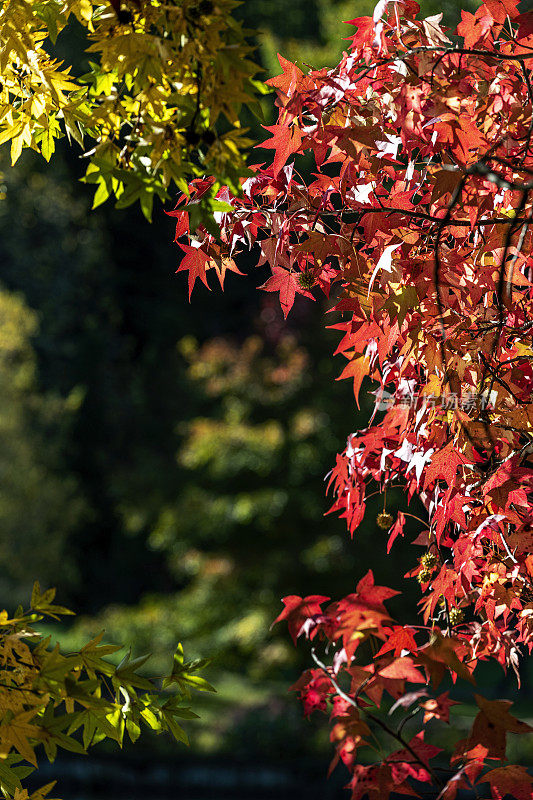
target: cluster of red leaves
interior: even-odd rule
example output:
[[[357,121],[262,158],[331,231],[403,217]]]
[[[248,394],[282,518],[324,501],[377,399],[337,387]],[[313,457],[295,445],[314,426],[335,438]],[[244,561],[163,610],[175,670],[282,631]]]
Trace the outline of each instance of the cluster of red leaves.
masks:
[[[433,784],[442,800],[454,800],[458,791],[489,783],[496,800],[510,793],[517,798],[531,798],[533,781],[522,766],[508,765],[485,771],[486,762],[505,760],[507,732],[525,734],[533,729],[509,713],[510,702],[505,700],[490,701],[479,695],[474,695],[478,711],[468,737],[457,741],[448,767],[430,765],[430,760],[441,753],[441,749],[424,740],[424,727],[433,719],[449,724],[450,707],[457,704],[446,691],[435,694],[447,673],[473,683],[476,660],[467,641],[435,625],[430,629],[398,625],[389,615],[383,602],[398,593],[375,584],[370,571],[358,584],[354,593],[321,609],[330,598],[318,596],[284,598],[285,607],[276,621],[286,620],[293,639],[305,633],[314,644],[324,640],[335,653],[332,666],[326,666],[312,649],[316,668],[305,671],[293,688],[300,695],[306,715],[330,708],[331,740],[336,750],[331,769],[341,762],[352,772],[350,786],[354,800],[366,797],[388,798],[390,793],[416,795],[412,781]],[[366,746],[387,754],[368,766],[358,762],[358,749]],[[409,739],[402,734],[404,723],[417,715],[423,728]],[[386,718],[376,715],[377,710],[389,710]],[[392,740],[399,749],[393,750],[385,746]]]
[[[520,655],[533,650],[533,258],[530,250],[533,239],[533,12],[519,13],[517,0],[486,0],[474,15],[467,12],[450,40],[436,16],[420,21],[415,0],[380,0],[372,17],[354,19],[349,50],[335,69],[304,72],[280,58],[283,74],[269,81],[278,91],[279,117],[263,147],[275,150],[272,165],[255,168],[238,198],[221,191],[217,237],[203,227],[189,233],[189,212],[210,183],[208,179],[191,187],[190,204],[176,208],[177,238],[185,254],[179,270],[189,270],[189,288],[214,267],[222,284],[226,269],[236,271],[235,254],[255,246],[273,274],[261,288],[278,293],[285,316],[299,294],[313,298],[313,291],[336,292],[342,338],[337,351],[348,359],[341,377],[353,379],[356,401],[365,376],[375,381],[376,406],[368,428],[351,435],[330,476],[335,506],[352,534],[364,518],[367,493],[403,484],[410,500],[416,493],[427,511],[427,527],[415,541],[426,549],[412,573],[422,586],[422,627],[411,628],[394,624],[382,603],[392,591],[374,586],[371,575],[361,581],[354,594],[321,610],[326,597],[286,598],[283,614],[293,635],[331,643],[335,654],[330,668],[314,654],[316,665],[297,684],[307,712],[332,706],[332,736],[339,758],[351,769],[353,797],[388,797],[390,792],[413,794],[412,780],[440,785],[441,798],[454,798],[459,788],[489,781],[493,797],[533,797],[530,780],[522,767],[506,765],[483,772],[488,759],[504,760],[506,733],[530,730],[508,713],[508,702],[477,699],[479,711],[469,736],[457,744],[447,775],[428,765],[437,752],[420,733],[410,740],[374,713],[388,696],[425,726],[431,718],[447,722],[450,703],[446,693],[430,698],[427,686],[439,684],[445,674],[470,680],[480,660],[494,659],[518,673]],[[357,748],[369,744],[380,729],[402,747],[366,767],[357,762]],[[308,182],[297,173],[292,155],[313,154],[316,169]],[[390,529],[388,549],[404,531],[403,513]],[[368,642],[382,643],[373,657]],[[350,676],[346,691],[338,682]]]

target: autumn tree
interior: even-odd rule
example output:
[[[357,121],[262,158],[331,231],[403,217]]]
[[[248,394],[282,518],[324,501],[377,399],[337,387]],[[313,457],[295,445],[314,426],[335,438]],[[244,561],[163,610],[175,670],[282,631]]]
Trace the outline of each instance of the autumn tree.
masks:
[[[474,689],[477,714],[466,735],[449,734],[455,745],[445,754],[437,745],[439,725],[449,723],[454,688],[474,686],[482,663],[494,661],[517,676],[533,646],[532,365],[533,264],[531,256],[533,205],[533,12],[520,13],[517,0],[486,0],[475,13],[464,12],[455,32],[442,28],[440,15],[418,20],[419,5],[413,0],[379,0],[372,17],[354,18],[349,48],[335,69],[304,70],[280,57],[282,74],[269,82],[277,89],[279,116],[262,148],[274,150],[271,164],[258,166],[237,195],[225,187],[217,195],[233,209],[216,217],[217,237],[190,217],[185,198],[174,210],[182,259],[178,270],[189,273],[189,287],[236,268],[238,251],[252,249],[272,273],[261,288],[278,296],[286,316],[298,295],[312,301],[318,291],[330,296],[341,336],[337,350],[347,361],[340,377],[352,380],[356,402],[364,379],[373,382],[376,405],[366,428],[350,435],[328,478],[335,511],[345,518],[350,535],[356,538],[370,493],[380,492],[384,503],[375,525],[387,533],[383,550],[406,545],[404,525],[410,501],[417,496],[424,510],[413,545],[422,550],[409,575],[421,587],[420,618],[415,625],[393,620],[387,604],[398,591],[376,585],[371,571],[360,577],[352,594],[332,602],[322,595],[286,597],[278,620],[286,620],[293,640],[309,640],[311,664],[296,685],[307,715],[317,710],[330,713],[334,760],[348,767],[353,800],[425,791],[452,800],[459,791],[491,792],[493,798],[532,796],[532,781],[524,767],[506,763],[507,736],[533,730],[510,713],[508,699],[487,699]],[[386,507],[387,488],[403,486],[406,504],[395,520]],[[197,203],[213,181],[208,178],[191,185]],[[315,162],[307,180],[298,170],[304,154]]]

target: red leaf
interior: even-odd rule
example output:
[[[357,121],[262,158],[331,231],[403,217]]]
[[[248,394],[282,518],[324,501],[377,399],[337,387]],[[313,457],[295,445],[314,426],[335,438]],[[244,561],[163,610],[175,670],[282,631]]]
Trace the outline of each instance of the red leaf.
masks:
[[[533,793],[532,788],[533,780],[525,767],[516,765],[507,765],[507,766],[494,769],[484,774],[478,782],[483,783],[487,782],[490,783],[493,800],[502,800],[507,794],[516,800],[531,800]]]
[[[450,699],[447,691],[435,698],[430,698],[419,705],[425,712],[423,718],[423,723],[426,724],[430,719],[434,718],[449,722],[449,710],[453,705],[457,705],[458,703]]]
[[[376,654],[377,657],[392,650],[395,657],[401,655],[403,650],[407,650],[412,652],[416,652],[417,646],[414,636],[415,630],[408,626],[394,627],[392,632],[387,638],[387,640]]]
[[[180,242],[179,247],[183,250],[185,254],[178,268],[177,272],[188,270],[189,301],[197,277],[203,282],[205,286],[209,289],[206,274],[206,270],[210,261],[209,256],[199,247],[194,247]]]
[[[297,638],[300,634],[303,626],[308,619],[321,614],[321,604],[329,600],[330,598],[318,595],[312,595],[304,598],[297,596],[286,596],[282,601],[286,607],[284,609],[273,623],[273,625],[282,620],[287,620],[290,634],[295,644]]]
[[[390,553],[390,551],[394,542],[398,536],[403,536],[404,535],[403,531],[405,523],[405,516],[403,512],[399,511],[396,521],[392,527],[390,533],[387,544],[387,553]]]
[[[283,71],[281,75],[274,76],[266,81],[267,85],[278,88],[287,98],[291,97],[299,83],[303,77],[303,72],[297,66],[286,59],[278,53],[278,60]]]
[[[507,16],[514,20],[519,14],[517,7],[520,0],[485,0],[484,4],[492,15],[495,21],[501,24],[505,23]]]
[[[174,241],[177,242],[180,237],[189,233],[189,217],[188,213],[178,208],[174,209],[175,210],[164,212],[169,216],[176,218],[176,225],[175,236]]]
[[[400,594],[398,591],[382,586],[374,584],[374,576],[372,570],[368,570],[364,577],[357,583],[356,591],[361,601],[366,603],[370,607],[374,607],[385,610],[383,603],[384,601]]]
[[[469,49],[478,47],[484,43],[489,37],[495,21],[494,18],[485,5],[482,5],[474,14],[461,10],[462,21],[457,28],[457,33],[464,38],[464,47]]]
[[[287,125],[262,126],[267,130],[273,133],[272,137],[262,142],[259,146],[264,149],[275,149],[273,165],[273,172],[275,178],[277,176],[291,155],[299,150],[302,142],[302,137],[300,129],[295,126],[290,127]]]
[[[379,671],[379,675],[385,678],[404,680],[413,683],[425,683],[425,679],[421,672],[415,667],[412,659],[408,657],[401,657],[394,660],[388,665]]]
[[[293,305],[298,286],[295,275],[291,272],[281,267],[273,267],[273,275],[263,284],[258,288],[271,292],[279,292],[280,303],[283,313],[285,319]]]
[[[445,479],[450,491],[454,487],[457,468],[466,462],[465,457],[454,448],[451,442],[443,448],[432,455],[429,465],[425,471],[424,490],[434,481],[438,479]]]
[[[370,360],[365,356],[361,356],[351,359],[337,379],[338,380],[349,378],[353,378],[354,383],[353,388],[355,399],[359,409],[359,403],[358,398],[361,385],[363,380],[368,374],[370,366]]]
[[[521,40],[533,35],[533,11],[528,11],[524,13],[519,15],[515,20],[516,23],[518,23],[518,30],[517,39]]]
[[[488,758],[504,759],[506,750],[506,738],[507,732],[520,733],[526,733],[533,730],[530,726],[512,716],[507,709],[513,704],[509,701],[503,700],[489,701],[478,695],[474,695],[480,710],[475,719],[469,738],[457,743],[456,754],[462,756],[480,746],[486,749]]]

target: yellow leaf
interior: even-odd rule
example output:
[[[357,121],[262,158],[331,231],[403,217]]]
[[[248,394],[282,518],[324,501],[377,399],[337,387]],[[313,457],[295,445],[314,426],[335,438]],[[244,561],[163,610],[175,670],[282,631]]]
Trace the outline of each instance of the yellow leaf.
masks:
[[[24,142],[22,134],[20,134],[11,140],[11,165],[14,166],[21,154]]]

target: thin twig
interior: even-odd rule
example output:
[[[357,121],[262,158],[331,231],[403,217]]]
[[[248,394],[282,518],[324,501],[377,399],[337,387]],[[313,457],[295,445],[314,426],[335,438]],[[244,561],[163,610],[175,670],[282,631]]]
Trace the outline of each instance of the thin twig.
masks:
[[[521,160],[522,165],[527,158],[529,154],[531,142],[531,138],[533,133],[533,89],[527,68],[523,62],[521,66],[528,92],[529,98],[531,105],[531,117],[527,136],[525,152]]]
[[[388,207],[374,207],[368,208],[321,212],[316,212],[321,219],[332,217],[346,223],[358,223],[363,215],[375,213],[396,214],[433,223],[442,223],[443,218],[421,212],[398,208]],[[508,217],[497,217],[477,221],[475,225],[485,227],[493,225],[508,225],[510,221]],[[453,227],[470,227],[472,223],[468,220],[460,219],[453,219]],[[514,218],[514,223],[527,222],[527,218]],[[313,209],[300,209],[298,213],[312,213]]]
[[[445,369],[445,362],[444,343],[446,336],[445,327],[443,317],[444,308],[440,292],[440,273],[441,269],[440,248],[440,243],[442,235],[444,229],[450,222],[453,210],[460,198],[468,177],[464,174],[459,183],[455,188],[447,208],[445,216],[440,220],[436,235],[434,247],[434,275],[433,277],[436,295],[437,307],[441,325],[441,348],[442,364],[443,372]]]
[[[382,720],[367,709],[360,709],[356,701],[343,691],[338,684],[328,668],[317,656],[313,647],[311,650],[311,657],[318,667],[324,671],[335,689],[338,695],[353,707],[359,711],[363,710],[367,717],[377,724],[388,734],[399,742],[402,746],[413,758],[416,762],[429,772],[437,786],[442,786],[442,782],[430,765],[426,763],[419,757],[415,751],[399,732],[395,731],[391,728]]]
[[[506,381],[498,375],[494,369],[491,366],[488,360],[481,350],[479,353],[480,358],[485,366],[485,370],[489,372],[495,381],[508,391],[518,405],[529,405],[531,401],[518,399],[513,391]]]

